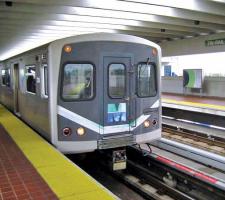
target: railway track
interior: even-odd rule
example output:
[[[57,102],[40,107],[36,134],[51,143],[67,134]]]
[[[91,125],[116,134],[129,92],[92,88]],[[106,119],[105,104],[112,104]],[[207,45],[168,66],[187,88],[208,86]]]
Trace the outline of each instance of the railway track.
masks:
[[[198,200],[209,200],[213,199],[216,200],[220,200],[225,199],[225,191],[219,189],[211,185],[196,179],[195,177],[185,174],[168,166],[154,158],[154,153],[148,152],[145,150],[141,150],[138,148],[131,147],[127,149],[128,163],[127,169],[125,175],[124,172],[120,172],[122,177],[127,184],[131,185],[136,191],[140,190],[140,192],[145,194],[149,199],[155,199],[162,200],[166,199],[187,200],[195,199]]]
[[[220,155],[225,156],[225,140],[218,137],[208,136],[208,135],[197,132],[187,130],[178,128],[179,129],[173,128],[175,127],[163,126],[162,137],[169,139],[195,147],[215,153]]]
[[[69,156],[69,160],[70,159],[77,164],[88,173],[107,188],[109,189],[115,194],[123,200],[145,199],[158,200],[194,200],[187,195],[168,185],[161,179],[161,180],[147,169],[141,164],[136,164],[134,159],[129,159],[127,163],[127,170],[113,171],[106,165],[103,158],[101,154],[93,154],[87,159],[79,159],[72,157],[74,156]],[[96,163],[96,159],[100,161]],[[129,155],[130,158],[134,156]],[[112,185],[119,185],[116,187]],[[138,197],[139,194],[142,198]],[[128,151],[132,154],[132,151]],[[112,182],[109,185],[109,181]],[[142,152],[139,154],[142,155]],[[95,162],[92,161],[95,160]],[[114,179],[111,178],[114,177]],[[108,179],[108,181],[105,180]]]
[[[164,200],[190,200],[194,199],[199,200],[220,200],[225,199],[225,191],[212,185],[198,179],[190,175],[185,174],[161,163],[152,156],[154,153],[135,147],[127,147],[127,169],[125,170],[114,172],[108,170],[110,174],[118,180],[118,184],[126,184],[128,189],[134,191],[145,199]],[[225,156],[225,141],[215,137],[209,137],[201,133],[190,131],[183,129],[178,129],[164,126],[162,134],[165,138],[206,150],[221,155]],[[104,160],[101,156],[95,159],[100,160],[101,165],[104,164]],[[130,196],[126,199],[132,199]],[[125,200],[124,195],[122,199]],[[97,180],[99,179],[95,176]]]
[[[194,199],[185,194],[164,183],[163,180],[159,180],[158,178],[153,176],[149,171],[140,165],[135,164],[133,161],[128,161],[128,168],[126,171],[114,172],[114,175],[121,180],[127,185],[142,195],[145,199],[164,200],[192,200]]]
[[[124,200],[137,199],[141,199],[133,197],[138,194],[143,197],[143,199],[166,200],[212,200],[221,200],[225,199],[225,191],[218,188],[205,182],[202,182],[194,177],[183,173],[182,172],[162,163],[154,157],[153,153],[147,151],[136,147],[127,147],[127,168],[128,169],[114,172],[107,168],[104,157],[100,154],[91,155],[88,159],[85,159],[86,164],[82,164],[83,161],[79,162],[79,166],[110,190]],[[106,179],[110,176],[114,177],[116,179],[110,184]],[[128,187],[124,189],[123,183]],[[118,187],[122,189],[118,191]],[[117,191],[114,191],[115,187]]]

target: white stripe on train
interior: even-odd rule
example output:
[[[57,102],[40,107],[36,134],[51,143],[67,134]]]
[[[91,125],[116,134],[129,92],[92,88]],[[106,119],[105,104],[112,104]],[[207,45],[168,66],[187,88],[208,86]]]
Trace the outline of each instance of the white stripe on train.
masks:
[[[139,126],[147,119],[151,116],[149,115],[142,115],[136,119],[136,125],[135,127],[129,126],[129,124],[118,125],[110,126],[101,126],[101,125],[94,122],[71,111],[63,107],[58,105],[58,109],[57,113],[61,116],[74,122],[80,124],[80,125],[89,129],[95,132],[102,134],[107,134],[126,131],[133,130]],[[150,107],[153,108],[159,107],[159,100],[158,100]]]

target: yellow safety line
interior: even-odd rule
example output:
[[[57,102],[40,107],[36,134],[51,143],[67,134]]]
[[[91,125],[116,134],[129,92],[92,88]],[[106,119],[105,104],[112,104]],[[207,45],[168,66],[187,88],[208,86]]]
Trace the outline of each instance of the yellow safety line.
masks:
[[[98,183],[77,166],[75,165],[53,147],[44,140],[35,132],[7,110],[2,106],[0,104],[0,122],[4,127],[16,143],[36,169],[50,187],[60,199],[67,200],[109,200],[116,199],[116,197],[106,189]]]
[[[185,101],[180,101],[171,99],[163,98],[162,97],[162,102],[165,103],[170,103],[180,105],[182,105],[196,107],[205,108],[209,108],[219,110],[225,110],[225,106],[218,105],[214,105],[210,104],[200,103]]]

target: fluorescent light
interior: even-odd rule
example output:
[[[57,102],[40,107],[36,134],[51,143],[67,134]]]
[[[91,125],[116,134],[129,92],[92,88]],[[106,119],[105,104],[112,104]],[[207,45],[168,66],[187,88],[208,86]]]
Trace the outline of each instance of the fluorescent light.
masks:
[[[221,3],[225,3],[225,0],[210,0],[212,1]]]
[[[124,24],[129,25],[136,26],[140,25],[140,22],[136,20],[120,19],[111,18],[114,17],[109,13],[114,13],[115,16],[115,11],[108,11],[106,16],[103,19],[102,17],[88,16],[77,15],[61,14],[59,15],[60,19],[67,21],[85,22],[93,23],[110,24]],[[122,16],[124,19],[124,12],[122,12],[116,11],[116,17]],[[101,12],[100,10],[92,9],[93,13],[93,15],[99,12]],[[132,15],[132,13],[129,13],[129,15]],[[88,14],[91,15],[91,13]]]
[[[178,8],[189,9],[194,10],[199,9],[197,3],[199,2],[195,0],[189,0],[184,2],[184,0],[175,0],[171,1],[165,0],[129,0],[129,1],[137,3],[142,3],[148,5],[148,4],[153,5],[151,4],[156,5],[170,7],[174,8]]]
[[[174,10],[173,8],[157,6],[157,5],[144,4],[131,2],[121,1],[114,0],[106,1],[99,1],[87,0],[84,5],[84,7],[94,7],[103,9],[114,10],[121,10],[133,12],[147,13],[152,14],[163,15],[172,16],[173,13],[174,15]]]
[[[99,24],[95,22],[96,23],[79,22],[69,22],[69,23],[66,21],[54,21],[54,25],[45,25],[42,27],[47,29],[62,30],[80,30],[80,28],[84,28],[81,30],[84,30],[86,28],[94,28],[102,30],[107,29],[118,29],[127,30],[128,28],[128,27],[124,25],[104,24]]]
[[[106,29],[90,28],[77,27],[76,29],[65,30],[63,29],[59,30],[59,29],[52,30],[46,29],[42,29],[38,30],[38,33],[44,33],[48,34],[49,33],[55,35],[67,34],[70,35],[86,32],[103,32],[112,33],[116,33],[116,30]]]

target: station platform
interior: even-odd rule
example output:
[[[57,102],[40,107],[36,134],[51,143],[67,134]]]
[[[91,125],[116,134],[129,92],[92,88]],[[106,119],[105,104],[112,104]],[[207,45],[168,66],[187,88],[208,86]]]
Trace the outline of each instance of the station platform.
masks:
[[[107,200],[118,199],[117,197],[92,178],[58,151],[46,141],[25,124],[1,105],[0,106],[0,200],[21,200],[25,199],[40,200],[51,200],[55,199],[72,200],[97,200],[102,199]]]
[[[225,102],[223,99],[215,98],[204,97],[179,95],[178,94],[162,93],[162,106],[165,107],[177,109],[185,110],[210,114],[221,116],[225,116]]]

